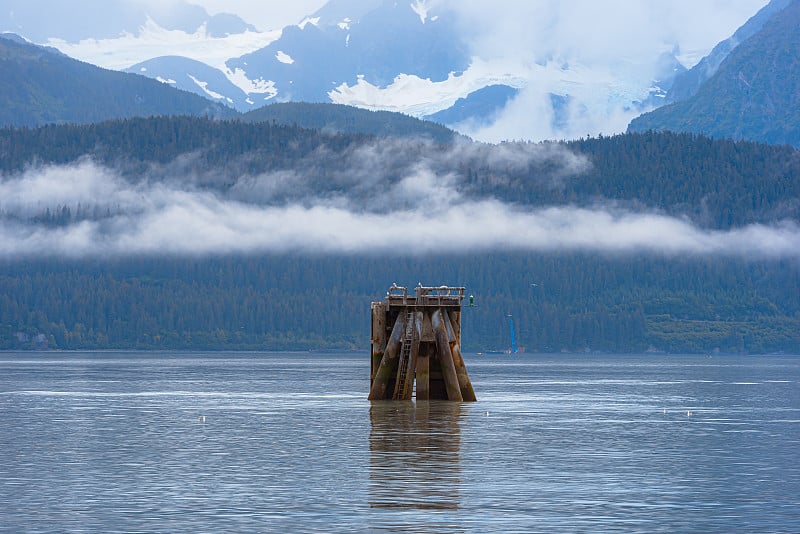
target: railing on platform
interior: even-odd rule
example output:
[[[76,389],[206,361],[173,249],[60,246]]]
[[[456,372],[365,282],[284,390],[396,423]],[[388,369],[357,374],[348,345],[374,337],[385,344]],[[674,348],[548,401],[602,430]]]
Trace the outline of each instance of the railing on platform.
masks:
[[[386,299],[387,303],[391,306],[459,306],[464,297],[466,288],[464,287],[443,286],[433,287],[418,285],[414,290],[414,296],[409,296],[407,287],[392,284],[387,292]]]

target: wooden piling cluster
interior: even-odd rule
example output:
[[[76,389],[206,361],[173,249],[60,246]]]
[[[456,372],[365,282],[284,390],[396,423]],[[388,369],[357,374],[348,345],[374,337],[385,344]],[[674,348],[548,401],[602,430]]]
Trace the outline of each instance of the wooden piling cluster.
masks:
[[[372,316],[371,383],[369,400],[411,400],[416,386],[416,400],[440,399],[458,401],[475,401],[476,397],[466,369],[461,350],[461,302],[464,297],[465,288],[444,286],[436,287],[417,286],[413,296],[408,294],[407,288],[393,284],[383,302],[372,302]]]

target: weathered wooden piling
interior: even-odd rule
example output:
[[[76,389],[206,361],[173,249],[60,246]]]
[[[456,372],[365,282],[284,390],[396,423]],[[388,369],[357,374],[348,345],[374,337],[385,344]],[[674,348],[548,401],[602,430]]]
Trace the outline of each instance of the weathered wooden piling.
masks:
[[[369,400],[411,400],[415,392],[415,382],[417,400],[440,399],[458,401],[475,401],[476,397],[466,369],[461,351],[461,302],[464,297],[465,288],[444,286],[436,287],[417,286],[413,296],[408,294],[407,288],[393,284],[389,290],[384,301],[372,303],[371,367]]]
[[[453,317],[460,312],[449,311],[449,321],[447,315],[445,318],[452,356],[460,390],[464,401],[476,401],[475,393],[467,372],[460,346],[460,334],[456,334],[456,325],[458,325],[458,332],[460,332],[460,318],[456,319]]]

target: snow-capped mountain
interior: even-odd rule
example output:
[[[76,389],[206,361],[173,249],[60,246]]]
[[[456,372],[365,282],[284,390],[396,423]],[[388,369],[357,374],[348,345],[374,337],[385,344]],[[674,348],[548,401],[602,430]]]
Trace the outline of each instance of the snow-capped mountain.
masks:
[[[687,49],[666,17],[658,19],[668,8],[651,2],[631,10],[630,3],[612,0],[602,3],[584,0],[523,3],[501,0],[491,9],[478,0],[331,0],[298,24],[264,33],[233,15],[211,15],[183,0],[173,0],[157,10],[144,0],[91,0],[79,4],[87,21],[79,32],[44,24],[32,30],[36,18],[26,15],[46,0],[11,0],[11,15],[0,13],[0,29],[14,30],[39,43],[55,46],[67,55],[105,67],[142,74],[246,112],[270,103],[289,101],[331,102],[375,110],[399,111],[415,117],[434,119],[480,140],[572,138],[589,134],[622,132],[632,118],[663,103],[675,77],[694,65],[685,59],[705,55],[716,42],[699,51]],[[761,6],[767,0],[743,0]]]
[[[229,69],[243,71],[249,79],[269,80],[273,83],[275,100],[286,101],[335,102],[367,108],[400,111],[419,117],[447,109],[458,99],[487,85],[481,81],[467,82],[462,73],[470,67],[471,59],[465,37],[459,33],[451,13],[439,14],[424,10],[424,4],[388,1],[360,2],[349,16],[345,15],[349,2],[338,0],[329,2],[323,9],[296,26],[285,28],[279,39],[262,49],[227,62]]]

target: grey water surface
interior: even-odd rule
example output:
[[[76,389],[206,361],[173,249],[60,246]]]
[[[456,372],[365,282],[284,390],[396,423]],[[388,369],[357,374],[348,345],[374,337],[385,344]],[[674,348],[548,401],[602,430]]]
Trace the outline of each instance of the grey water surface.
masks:
[[[0,532],[800,532],[800,356],[554,355],[464,355],[479,402],[367,402],[369,355],[289,353],[0,353]]]

